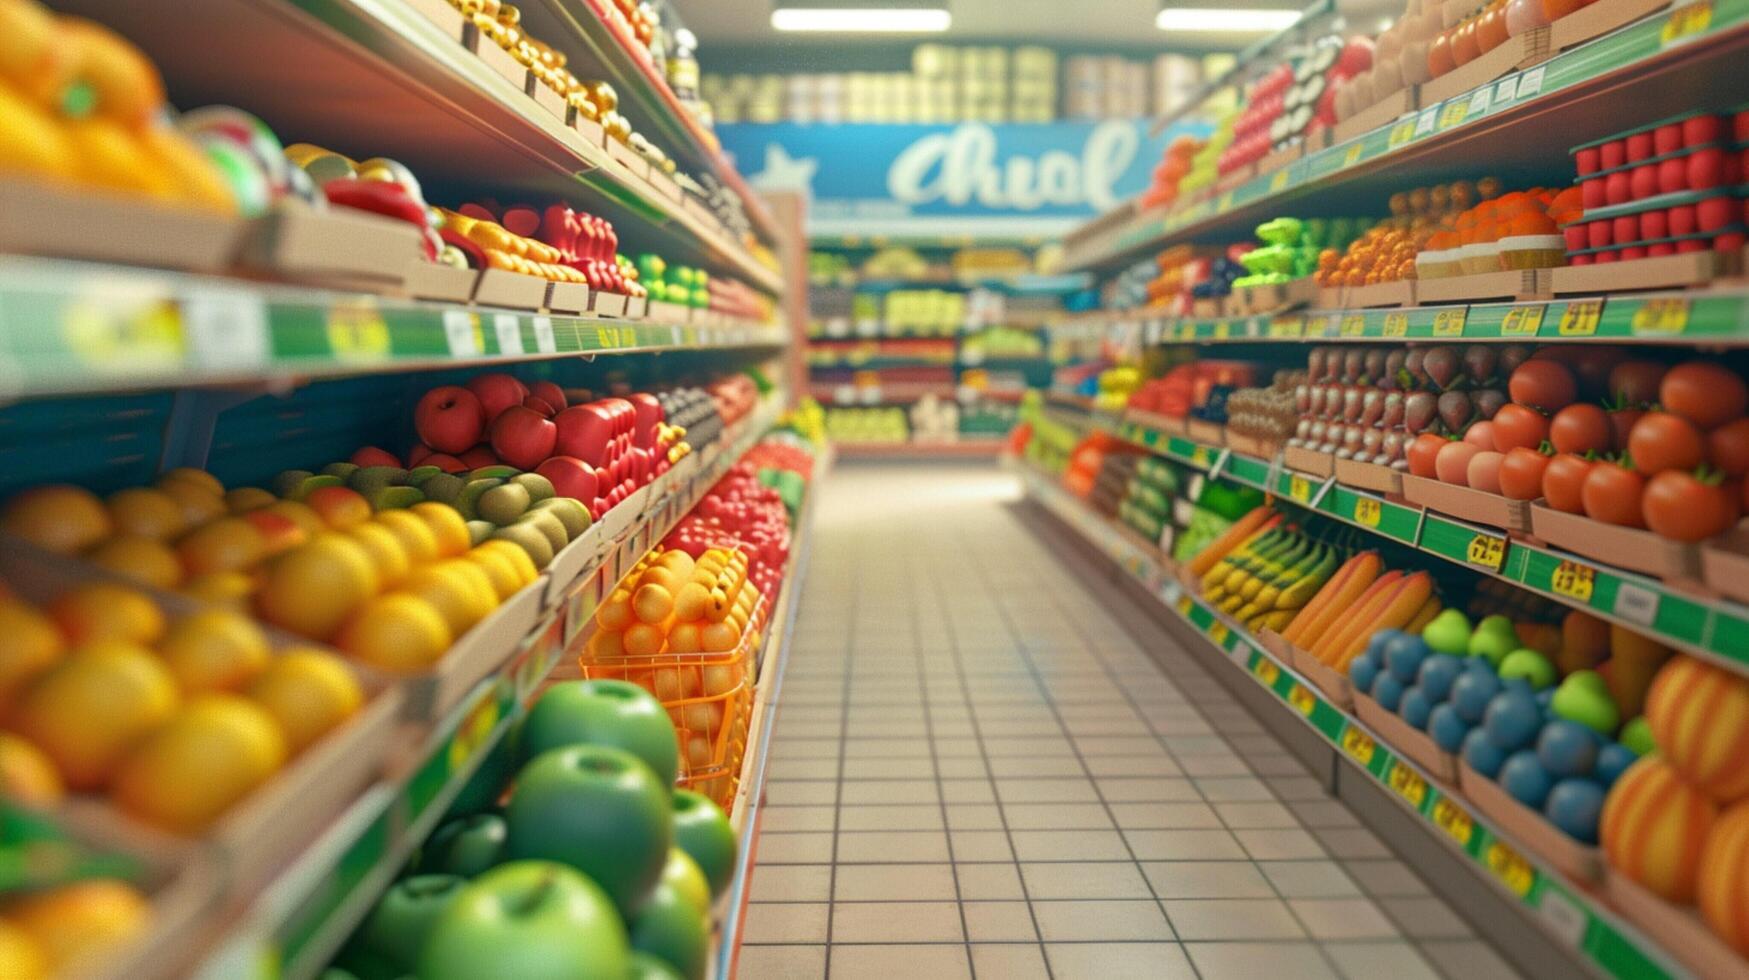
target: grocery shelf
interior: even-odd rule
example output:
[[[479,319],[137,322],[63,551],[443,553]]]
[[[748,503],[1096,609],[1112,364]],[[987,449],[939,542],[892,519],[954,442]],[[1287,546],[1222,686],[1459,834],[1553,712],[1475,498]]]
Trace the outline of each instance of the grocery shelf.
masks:
[[[1466,858],[1476,871],[1522,905],[1531,919],[1600,974],[1625,980],[1686,976],[1669,954],[1601,904],[1595,896],[1546,863],[1412,761],[1402,756],[1379,734],[1328,701],[1314,685],[1265,650],[1256,638],[1183,589],[1159,549],[1146,549],[1037,470],[1005,456],[1004,461],[1019,475],[1027,493],[1098,551],[1129,573],[1166,609],[1189,624],[1330,746],[1347,767],[1376,783],[1415,816],[1427,836]]]
[[[856,443],[840,442],[833,444],[840,456],[846,458],[895,458],[908,459],[986,457],[999,454],[1007,443],[1006,439],[964,439],[953,442],[925,442],[921,441]]]
[[[103,0],[64,0],[56,8],[97,18],[138,45],[160,66],[176,103],[185,107],[243,101],[287,142],[313,142],[357,157],[386,156],[406,163],[427,187],[454,187],[475,195],[494,191],[561,199],[612,220],[624,246],[663,252],[671,261],[695,262],[776,294],[784,288],[778,271],[761,263],[716,220],[661,189],[567,120],[526,93],[520,76],[514,82],[462,44],[461,17],[442,0],[191,0],[178,6],[178,18],[163,18],[152,4],[117,4]],[[584,185],[598,192],[584,200]]]
[[[1312,309],[1279,314],[1208,318],[1172,316],[1144,310],[1082,314],[1059,322],[1052,329],[1058,336],[1094,339],[1139,339],[1142,344],[1282,342],[1287,341],[1368,342],[1409,340],[1535,342],[1542,343],[1616,341],[1749,345],[1749,286],[1734,281],[1715,288],[1636,293],[1531,301],[1365,309]]]
[[[1092,413],[1092,426],[1179,464],[1221,476],[1432,555],[1647,634],[1656,640],[1709,659],[1738,672],[1749,673],[1749,608],[1730,600],[1693,593],[1579,556],[1338,483],[1334,479],[1303,474],[1285,467],[1280,456],[1269,460],[1192,440],[1133,420]]]
[[[410,300],[98,264],[0,257],[0,394],[12,397],[136,389],[157,385],[185,386],[269,382],[299,378],[466,366],[581,355],[611,355],[710,348],[768,349],[785,345],[789,335],[780,327],[725,321],[694,310],[688,322],[557,315]]]
[[[569,584],[540,583],[551,604],[534,627],[505,652],[503,661],[405,752],[390,773],[363,795],[248,904],[239,921],[226,923],[220,942],[202,956],[194,975],[211,979],[245,976],[307,978],[319,974],[420,844],[433,831],[466,782],[526,710],[543,683],[592,620],[595,606],[650,547],[657,543],[772,426],[781,407],[781,398],[770,398],[711,447],[701,450],[699,464],[683,481],[667,486],[615,540],[602,542],[600,554],[583,565]]]
[[[1733,77],[1749,38],[1749,0],[1692,0],[1391,122],[1351,140],[1315,150],[1279,170],[1256,175],[1233,188],[1179,207],[1136,212],[1130,204],[1082,227],[1065,238],[1063,270],[1098,270],[1178,242],[1247,235],[1255,224],[1304,204],[1321,214],[1379,213],[1387,191],[1483,173],[1569,175],[1567,146],[1621,129],[1622,106],[1631,103],[1638,118],[1655,119],[1712,104],[1717,98],[1716,79]]]

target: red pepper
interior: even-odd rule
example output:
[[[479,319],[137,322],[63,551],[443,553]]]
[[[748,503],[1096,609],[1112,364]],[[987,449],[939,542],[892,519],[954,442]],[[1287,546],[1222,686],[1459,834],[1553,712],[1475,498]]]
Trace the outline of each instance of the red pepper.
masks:
[[[422,228],[428,223],[425,209],[400,185],[382,181],[341,178],[330,181],[323,185],[323,193],[331,204],[356,209],[406,221]]]
[[[487,261],[484,251],[475,243],[449,227],[444,227],[438,230],[443,242],[458,249],[466,258],[471,269],[483,269],[487,267]]]

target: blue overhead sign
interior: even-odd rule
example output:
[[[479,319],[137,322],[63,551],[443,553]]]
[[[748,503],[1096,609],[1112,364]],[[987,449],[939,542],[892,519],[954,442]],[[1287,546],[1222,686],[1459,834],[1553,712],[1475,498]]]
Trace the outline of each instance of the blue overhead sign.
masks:
[[[1181,124],[1150,138],[1148,121],[1109,121],[1093,123],[915,125],[762,123],[723,124],[716,128],[723,144],[755,187],[809,192],[809,232],[818,235],[882,235],[1054,237],[1144,191],[1167,143],[1178,134],[1207,132],[1203,124]]]

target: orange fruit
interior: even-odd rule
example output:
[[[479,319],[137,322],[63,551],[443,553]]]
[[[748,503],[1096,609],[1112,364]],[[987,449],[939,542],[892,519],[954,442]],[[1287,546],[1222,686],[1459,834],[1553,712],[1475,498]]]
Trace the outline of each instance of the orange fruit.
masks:
[[[703,650],[700,627],[696,622],[682,622],[676,624],[670,629],[667,639],[669,652],[677,654],[694,654]]]
[[[4,714],[17,695],[30,681],[56,664],[63,656],[66,644],[62,634],[54,622],[33,606],[18,599],[0,600],[0,716]]]
[[[442,614],[427,601],[411,594],[395,592],[368,600],[347,623],[336,638],[336,646],[365,664],[392,673],[411,673],[425,669],[435,663],[450,646],[452,635]]]
[[[376,523],[364,523],[346,532],[368,552],[384,588],[395,588],[412,570],[406,549],[397,535],[388,528]]]
[[[522,585],[519,572],[498,549],[475,548],[469,550],[462,558],[480,567],[486,574],[498,600],[502,601],[520,589]]]
[[[263,557],[274,555],[306,542],[312,534],[290,517],[273,511],[268,507],[250,511],[241,515],[241,519],[247,522],[261,535],[264,553]]]
[[[117,639],[149,646],[155,644],[165,630],[165,618],[156,603],[144,593],[124,585],[99,582],[79,586],[61,595],[48,605],[47,611],[71,643],[78,644],[101,639]]]
[[[471,538],[461,514],[449,505],[432,500],[413,505],[408,511],[422,519],[432,531],[436,539],[439,556],[447,558],[456,557],[465,553],[471,548]]]
[[[24,739],[8,733],[0,732],[0,794],[7,799],[38,807],[50,807],[60,802],[65,794],[64,785],[51,760],[37,747]],[[7,976],[4,970],[0,970],[0,976]]]
[[[158,589],[173,590],[182,583],[184,572],[182,564],[173,550],[159,540],[130,534],[112,537],[101,543],[84,557],[92,563],[127,578]]]
[[[740,638],[735,627],[725,622],[712,622],[703,626],[700,631],[700,640],[705,652],[721,653],[734,650]]]
[[[188,532],[176,542],[177,551],[188,574],[192,576],[218,571],[238,571],[250,568],[265,556],[267,549],[265,540],[254,523],[242,517],[226,516],[209,522]]]
[[[355,490],[342,486],[318,487],[304,496],[302,502],[316,512],[330,529],[344,531],[358,526],[370,520],[373,511],[369,501]]]
[[[21,928],[7,920],[0,919],[0,975],[15,980],[46,980],[50,975],[50,967],[46,955],[34,938]]]
[[[293,753],[299,752],[329,731],[337,727],[358,710],[364,701],[364,694],[350,669],[340,659],[320,650],[305,648],[289,650],[274,659],[247,689],[247,695],[276,720]]]
[[[596,612],[596,622],[602,630],[615,632],[624,630],[633,624],[634,618],[631,602],[631,593],[623,588],[616,588],[605,601],[601,603]]]
[[[426,522],[409,510],[390,510],[377,513],[375,523],[392,531],[401,542],[407,553],[410,564],[414,569],[431,564],[437,560],[439,547],[437,537]]]
[[[179,700],[174,678],[160,661],[141,645],[106,639],[81,646],[29,686],[18,701],[10,725],[50,756],[68,786],[75,790],[92,790],[105,786],[129,749],[171,717]]]
[[[414,571],[400,587],[400,591],[423,598],[442,615],[452,637],[459,637],[488,614],[496,606],[497,598],[489,579],[477,565],[460,560],[447,560],[436,565]]]
[[[253,620],[239,612],[225,609],[207,609],[182,618],[172,625],[158,650],[184,695],[216,691],[234,691],[243,688],[267,668],[272,655],[266,635]]]
[[[240,487],[227,492],[222,496],[230,513],[241,514],[257,510],[275,503],[278,499],[270,492],[264,489],[255,487]]]
[[[596,661],[609,661],[623,658],[626,654],[623,645],[623,633],[598,630],[589,641],[590,657]]]
[[[223,496],[219,493],[210,492],[204,485],[187,478],[161,480],[157,485],[158,489],[175,501],[183,516],[185,528],[196,528],[226,513],[227,509]]]
[[[108,498],[106,506],[116,531],[159,540],[167,540],[180,534],[187,526],[181,507],[174,498],[160,490],[152,488],[132,488],[118,491]]]
[[[190,834],[200,831],[273,775],[284,763],[288,754],[286,741],[272,715],[251,700],[234,694],[212,693],[198,696],[128,756],[116,775],[111,796],[122,809],[141,820],[175,833]]]
[[[250,513],[255,514],[271,514],[280,516],[290,520],[304,531],[306,535],[313,536],[327,530],[327,525],[316,512],[302,502],[282,500]]]
[[[207,471],[190,467],[179,467],[166,472],[159,479],[160,486],[166,482],[187,482],[214,496],[223,496],[226,492],[222,482]]]
[[[665,634],[657,627],[650,624],[640,622],[634,624],[623,631],[622,643],[627,656],[653,656],[661,652],[665,641]]]
[[[13,534],[49,551],[65,554],[74,554],[87,549],[114,531],[109,511],[93,493],[75,486],[59,484],[40,487],[25,491],[11,498],[0,512],[0,530]]]
[[[247,610],[250,598],[258,588],[258,582],[256,578],[245,572],[215,572],[188,580],[180,590],[182,594],[202,601],[237,610]]]
[[[676,611],[675,599],[670,591],[662,585],[651,583],[640,586],[633,594],[631,602],[634,613],[641,622],[652,624],[660,624]]]
[[[141,934],[149,925],[151,914],[149,902],[130,884],[114,879],[92,879],[65,884],[23,896],[8,903],[5,916],[19,929],[27,934],[46,958],[54,975],[69,974],[77,963],[97,957]]]
[[[308,637],[322,639],[333,635],[353,610],[379,590],[379,578],[368,552],[356,540],[335,532],[326,532],[272,560],[266,570],[266,577],[256,596],[257,611],[269,622]]]

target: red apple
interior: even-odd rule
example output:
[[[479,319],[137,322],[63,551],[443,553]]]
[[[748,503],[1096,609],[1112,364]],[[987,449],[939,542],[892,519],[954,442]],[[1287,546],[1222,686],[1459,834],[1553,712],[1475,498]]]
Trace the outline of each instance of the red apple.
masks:
[[[466,386],[478,399],[488,423],[495,420],[499,414],[511,407],[520,405],[530,392],[518,379],[503,373],[489,373],[473,377]]]
[[[1606,250],[1595,254],[1594,260],[1596,264],[1614,263],[1620,259],[1619,250]]]
[[[1712,247],[1716,251],[1735,251],[1740,249],[1744,246],[1746,239],[1745,233],[1739,232],[1733,232],[1713,237]]]
[[[1585,225],[1589,247],[1594,249],[1606,247],[1614,243],[1611,222],[1603,220],[1594,220]]]
[[[408,468],[418,467],[428,457],[435,451],[430,447],[421,442],[413,445],[409,450],[406,458]]]
[[[1695,206],[1698,230],[1702,232],[1713,232],[1732,223],[1737,210],[1731,198],[1724,196],[1718,196],[1700,200]]]
[[[574,457],[598,467],[602,464],[612,437],[613,420],[601,402],[591,402],[582,405],[572,406],[558,413],[554,420],[557,427],[556,451],[559,455]]]
[[[1733,132],[1735,140],[1740,143],[1749,142],[1749,109],[1737,111],[1733,118]]]
[[[447,473],[457,473],[464,472],[472,468],[463,460],[452,455],[440,453],[433,453],[423,458],[421,465],[432,465]]]
[[[1646,247],[1637,245],[1624,248],[1620,250],[1620,257],[1622,261],[1630,261],[1648,257],[1648,251]]]
[[[470,389],[451,385],[430,389],[419,401],[414,414],[415,430],[422,442],[438,451],[451,454],[465,451],[481,440],[487,419],[480,401]]]
[[[1696,230],[1696,211],[1694,205],[1681,205],[1668,208],[1668,234],[1672,237],[1679,237],[1691,234]]]
[[[1656,154],[1661,156],[1666,154],[1673,153],[1682,148],[1683,142],[1681,123],[1670,123],[1656,127],[1653,133],[1654,149]]]
[[[530,394],[539,398],[553,408],[555,412],[564,410],[569,405],[564,390],[551,381],[542,380],[535,382],[529,386]]]
[[[1584,180],[1581,185],[1583,207],[1587,209],[1594,209],[1603,207],[1607,204],[1606,185],[1607,178],[1597,177]]]
[[[553,418],[556,411],[549,403],[532,394],[523,400],[522,406],[536,412],[546,418]]]
[[[1690,238],[1675,243],[1677,252],[1681,254],[1700,252],[1709,250],[1709,243],[1706,239],[1698,238]]]
[[[1632,199],[1632,192],[1629,174],[1625,171],[1615,171],[1604,178],[1605,186],[1605,200],[1608,205],[1616,205],[1626,203]]]
[[[1654,155],[1654,143],[1653,134],[1649,131],[1631,134],[1626,139],[1626,156],[1627,162],[1636,163],[1644,160]]]
[[[533,410],[520,406],[515,406],[507,409],[492,422],[490,439],[493,450],[504,463],[523,470],[531,470],[553,454],[557,432],[556,424]]]
[[[1629,173],[1630,190],[1635,200],[1651,197],[1658,192],[1658,167],[1654,165],[1644,165],[1633,168]]]
[[[628,400],[634,411],[634,441],[636,445],[646,448],[654,445],[656,436],[656,425],[663,420],[663,413],[660,403],[653,395],[646,393],[637,393],[630,396]]]
[[[1617,139],[1604,143],[1599,147],[1600,153],[1600,161],[1603,169],[1608,170],[1622,166],[1626,161],[1626,150],[1624,141]]]
[[[1687,189],[1687,169],[1686,162],[1680,158],[1665,159],[1657,164],[1657,184],[1659,193],[1673,193]]]
[[[1643,238],[1649,240],[1655,240],[1662,239],[1668,236],[1668,216],[1666,210],[1654,210],[1645,212],[1640,215],[1640,232]]]
[[[501,461],[488,445],[481,444],[461,453],[458,458],[465,465],[471,469],[487,466],[498,465]]]
[[[1661,257],[1676,254],[1675,244],[1670,242],[1657,242],[1647,246],[1647,251],[1648,257]]]
[[[1614,218],[1612,222],[1612,237],[1614,242],[1624,245],[1628,243],[1637,242],[1640,238],[1640,223],[1638,215],[1627,215]]]
[[[582,460],[567,456],[553,456],[539,465],[536,472],[550,481],[559,496],[569,497],[585,502],[591,501],[597,496],[599,485],[592,469]]]
[[[402,464],[399,458],[385,450],[372,446],[368,446],[358,449],[350,458],[350,462],[360,467],[371,466],[388,466],[400,468]]]
[[[597,496],[589,504],[589,509],[594,520],[600,520],[603,515],[609,510],[611,506],[605,498]]]
[[[1708,114],[1702,114],[1683,120],[1681,125],[1684,147],[1691,148],[1720,141],[1723,136],[1723,123],[1721,117]]]
[[[1714,146],[1693,151],[1686,157],[1687,185],[1689,189],[1698,191],[1711,189],[1720,186],[1724,180],[1726,167],[1724,149]]]

